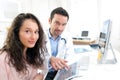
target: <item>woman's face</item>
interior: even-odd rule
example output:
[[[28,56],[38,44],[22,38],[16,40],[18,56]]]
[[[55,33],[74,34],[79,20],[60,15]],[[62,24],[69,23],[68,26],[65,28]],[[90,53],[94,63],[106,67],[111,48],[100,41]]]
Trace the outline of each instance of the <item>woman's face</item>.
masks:
[[[38,41],[39,35],[39,30],[38,26],[36,22],[30,19],[26,19],[23,23],[20,29],[19,33],[19,37],[21,42],[25,47],[26,48],[31,48],[35,46],[37,39]]]

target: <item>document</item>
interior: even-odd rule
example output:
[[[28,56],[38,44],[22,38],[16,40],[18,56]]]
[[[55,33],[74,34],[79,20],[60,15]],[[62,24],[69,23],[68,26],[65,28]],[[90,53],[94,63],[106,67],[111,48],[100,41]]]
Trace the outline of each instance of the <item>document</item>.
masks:
[[[69,70],[63,69],[58,71],[54,79],[55,80],[68,80],[73,77],[77,76],[78,72],[77,74],[77,63],[77,62],[70,65],[70,69]]]
[[[63,69],[58,71],[54,79],[55,80],[69,80],[69,79],[78,75],[78,68],[77,70],[78,66],[78,59],[75,58],[75,56],[70,57],[72,58],[66,59],[68,60],[68,64],[70,67],[70,69],[66,70],[68,69]]]

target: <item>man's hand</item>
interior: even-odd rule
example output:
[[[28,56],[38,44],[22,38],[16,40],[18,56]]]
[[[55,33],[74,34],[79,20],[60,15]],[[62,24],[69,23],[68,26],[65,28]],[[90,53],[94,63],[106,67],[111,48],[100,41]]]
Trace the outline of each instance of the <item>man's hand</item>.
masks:
[[[57,57],[52,57],[51,56],[50,61],[52,68],[56,69],[54,70],[59,70],[65,68],[69,69],[69,67],[66,63],[68,62],[64,59],[56,58]]]

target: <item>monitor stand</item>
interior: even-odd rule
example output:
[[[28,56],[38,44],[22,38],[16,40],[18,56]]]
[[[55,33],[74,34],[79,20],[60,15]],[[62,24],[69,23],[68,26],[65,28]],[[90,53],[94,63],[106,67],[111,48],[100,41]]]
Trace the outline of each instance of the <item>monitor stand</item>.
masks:
[[[113,55],[113,59],[106,59],[107,55],[109,54],[107,50],[107,54],[102,56],[100,61],[97,63],[102,64],[113,64],[117,63],[117,60],[113,49],[111,43],[109,43],[110,49]]]

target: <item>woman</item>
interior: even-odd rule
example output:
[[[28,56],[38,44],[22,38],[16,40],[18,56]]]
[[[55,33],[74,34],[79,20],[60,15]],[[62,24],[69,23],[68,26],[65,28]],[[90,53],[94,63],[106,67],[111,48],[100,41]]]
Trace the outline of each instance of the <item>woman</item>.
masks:
[[[41,25],[37,18],[32,14],[28,13],[21,13],[15,18],[10,28],[6,39],[5,44],[0,51],[0,80],[43,80],[43,74],[39,74],[37,73],[38,69],[43,69],[45,67],[44,64],[45,57],[44,56],[46,52],[46,49],[44,45],[44,33]]]

